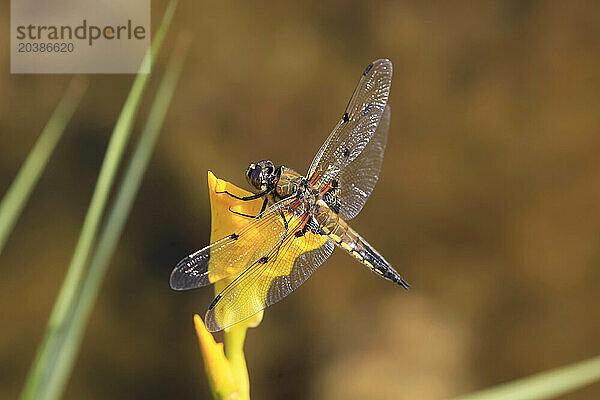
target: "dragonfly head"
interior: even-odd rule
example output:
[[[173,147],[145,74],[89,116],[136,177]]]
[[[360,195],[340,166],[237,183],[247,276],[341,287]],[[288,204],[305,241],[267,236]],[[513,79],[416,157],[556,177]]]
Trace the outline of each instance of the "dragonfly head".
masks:
[[[251,163],[246,171],[246,177],[249,183],[258,190],[261,191],[274,188],[277,181],[277,172],[273,163],[268,160],[263,160],[256,163]]]

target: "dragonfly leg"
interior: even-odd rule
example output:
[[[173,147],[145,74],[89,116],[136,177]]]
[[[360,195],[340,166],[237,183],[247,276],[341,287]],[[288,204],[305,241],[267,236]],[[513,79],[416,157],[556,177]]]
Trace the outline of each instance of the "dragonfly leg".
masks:
[[[229,211],[237,215],[248,218],[253,219],[257,217],[259,216],[257,215],[251,215],[238,212],[231,209],[231,207],[229,207]]]
[[[280,212],[282,218],[284,223],[285,231],[286,229],[286,235],[289,230],[289,228],[288,221],[287,221],[283,212]]]
[[[266,207],[268,203],[268,197],[265,197],[260,211],[258,215],[251,215],[238,212],[231,209],[231,207],[229,207],[229,211],[235,214],[252,219],[256,218],[265,211]]]
[[[241,197],[239,197],[230,193],[227,191],[224,191],[220,192],[216,192],[214,193],[221,194],[226,194],[238,200],[244,201],[248,201],[257,199],[262,197],[269,193],[268,191],[263,192],[249,196]]]
[[[281,216],[283,220],[286,231],[286,234],[282,238],[279,243],[276,250],[275,251],[275,257],[277,257],[282,246],[288,233],[289,233],[289,226],[288,221],[287,221],[283,212],[281,212]]]
[[[261,210],[259,214],[262,214],[266,209],[268,202],[268,197],[265,197],[265,198],[262,205]]]

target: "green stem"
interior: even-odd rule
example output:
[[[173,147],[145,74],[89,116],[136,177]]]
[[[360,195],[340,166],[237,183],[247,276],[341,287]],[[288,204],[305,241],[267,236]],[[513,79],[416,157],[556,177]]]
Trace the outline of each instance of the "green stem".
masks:
[[[249,400],[249,378],[243,349],[247,328],[244,322],[228,329],[224,335],[225,354],[230,364],[234,379],[239,389],[239,400]]]

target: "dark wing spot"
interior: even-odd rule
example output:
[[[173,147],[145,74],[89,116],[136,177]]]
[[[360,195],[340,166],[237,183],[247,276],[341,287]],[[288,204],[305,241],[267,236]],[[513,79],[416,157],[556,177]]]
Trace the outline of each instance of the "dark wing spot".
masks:
[[[261,257],[258,261],[258,263],[264,264],[267,263],[268,259],[268,257],[266,256]]]
[[[230,235],[230,239],[235,240],[237,240],[239,237],[239,235],[234,233]]]
[[[373,63],[369,64],[366,68],[363,73],[363,75],[367,75],[370,70],[372,69],[373,65]]]
[[[295,232],[294,236],[297,238],[304,236],[305,234],[304,230],[300,230],[296,232]]]
[[[348,156],[349,158],[350,152],[348,148],[347,148],[345,148],[343,152],[343,156],[347,158]]]
[[[364,116],[369,112],[372,106],[370,105],[372,104],[366,104],[364,110],[363,108],[362,115]]]
[[[336,179],[332,179],[331,184],[331,185],[333,188],[337,188],[339,184],[338,180]]]
[[[343,114],[342,118],[343,122],[347,122],[349,121],[349,117],[347,112]]]

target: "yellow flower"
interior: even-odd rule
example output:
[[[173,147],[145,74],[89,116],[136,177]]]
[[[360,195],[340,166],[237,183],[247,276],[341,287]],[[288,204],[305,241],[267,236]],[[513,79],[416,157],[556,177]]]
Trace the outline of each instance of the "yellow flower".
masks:
[[[237,399],[242,400],[249,399],[249,380],[243,350],[246,331],[248,327],[254,327],[261,323],[263,311],[225,330],[224,336],[225,342],[225,353],[222,343],[216,343],[212,335],[206,328],[200,316],[194,315],[194,323],[202,351],[207,375],[212,392],[215,399]],[[248,215],[256,215],[260,212],[263,200],[259,199],[245,202],[236,199],[222,192],[226,191],[239,197],[247,196],[252,194],[230,183],[215,177],[209,170],[208,175],[209,194],[211,206],[211,243],[239,230],[244,225],[249,222],[249,218],[231,212],[231,210]],[[234,278],[235,271],[232,271],[232,276],[223,279],[215,283],[215,295],[224,289]],[[209,262],[209,275],[212,268]]]
[[[210,170],[208,173],[208,183],[211,208],[211,243],[237,231],[251,220],[249,218],[230,211],[254,216],[259,214],[263,203],[263,199],[258,199],[250,201],[242,201],[234,198],[223,192],[226,191],[236,196],[241,197],[248,196],[253,194],[226,181],[217,178]],[[241,326],[250,327],[256,327],[262,321],[263,315],[262,311],[257,314],[227,329],[226,332],[231,329],[237,329]],[[232,271],[232,276],[221,280],[215,283],[215,295],[221,292],[233,279],[236,271]],[[209,261],[209,275],[210,277],[211,265]],[[256,240],[261,240],[258,236]]]
[[[264,310],[254,315],[225,329],[224,335],[225,347],[223,352],[223,344],[217,344],[212,336],[206,329],[200,317],[196,315],[194,320],[203,355],[207,374],[215,399],[235,399],[244,400],[249,399],[249,380],[243,349],[247,327],[255,327],[262,321]],[[208,182],[211,207],[211,243],[238,231],[251,220],[246,215],[254,216],[259,214],[264,200],[241,201],[229,195],[225,191],[239,197],[249,196],[253,194],[218,178],[208,171]],[[289,274],[294,264],[294,260],[301,254],[324,244],[327,238],[308,232],[304,235],[311,240],[292,242],[285,254],[280,255],[280,268],[256,281],[253,294],[260,297],[269,285],[262,280],[269,282],[276,276]],[[212,281],[216,280],[215,287],[215,295],[221,292],[235,277],[243,266],[232,266],[231,271],[220,268],[218,275],[216,266],[212,266],[209,261],[208,271]],[[259,304],[253,309],[252,298],[241,300],[249,303],[248,307],[254,310],[263,305]],[[256,235],[256,240],[261,240],[260,232],[247,231],[246,235]],[[217,279],[224,276],[222,280]]]
[[[225,356],[222,343],[216,343],[211,333],[205,327],[201,317],[198,315],[194,315],[194,322],[204,361],[210,387],[214,397],[217,399],[239,399],[239,393],[238,386],[234,380],[233,374],[229,362]]]

